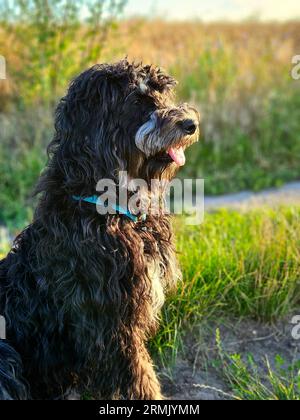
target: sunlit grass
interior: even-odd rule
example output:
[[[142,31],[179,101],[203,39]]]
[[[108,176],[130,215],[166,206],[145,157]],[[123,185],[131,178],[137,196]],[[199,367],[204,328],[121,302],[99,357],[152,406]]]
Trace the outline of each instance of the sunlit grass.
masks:
[[[9,239],[7,231],[0,227],[0,260],[4,258],[7,254],[10,248],[10,239]]]
[[[157,353],[175,356],[181,341],[181,333],[187,328],[202,321],[212,319],[218,316],[245,316],[261,321],[268,322],[280,319],[296,308],[300,300],[300,208],[283,208],[279,211],[271,210],[251,211],[245,214],[225,210],[207,215],[204,225],[195,227],[187,227],[182,219],[176,220],[177,246],[183,274],[183,280],[178,286],[177,293],[170,297],[164,310],[162,326],[152,345]]]

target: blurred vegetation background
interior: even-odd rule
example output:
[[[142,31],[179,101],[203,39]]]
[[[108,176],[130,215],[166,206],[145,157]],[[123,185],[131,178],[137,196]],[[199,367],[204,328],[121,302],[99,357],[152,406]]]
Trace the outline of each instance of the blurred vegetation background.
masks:
[[[133,60],[155,63],[174,75],[179,80],[178,101],[191,101],[200,109],[202,116],[202,145],[191,150],[183,176],[206,178],[206,194],[219,194],[247,189],[258,190],[300,178],[300,82],[291,78],[292,60],[300,44],[300,22],[260,23],[251,20],[239,23],[166,22],[161,20],[133,19],[121,19],[126,1],[102,0],[52,0],[8,1],[0,0],[0,54],[7,59],[7,81],[0,80],[0,221],[15,227],[22,227],[31,217],[33,202],[31,195],[32,188],[46,161],[46,147],[52,137],[53,125],[53,111],[58,98],[63,95],[71,78],[95,62],[115,61],[126,56]]]

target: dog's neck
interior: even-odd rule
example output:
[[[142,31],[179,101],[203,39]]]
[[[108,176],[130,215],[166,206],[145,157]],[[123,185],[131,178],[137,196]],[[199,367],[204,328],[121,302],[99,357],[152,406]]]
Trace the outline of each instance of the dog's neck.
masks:
[[[123,215],[125,216],[132,221],[136,223],[140,220],[142,221],[146,221],[147,215],[143,213],[140,217],[136,215],[135,215],[128,210],[128,208],[125,208],[119,205],[112,205],[112,210],[116,211],[117,214]],[[82,202],[82,201],[93,205],[104,207],[106,207],[104,202],[102,201],[100,197],[96,196],[85,197],[73,196],[72,195],[72,199],[75,201]]]

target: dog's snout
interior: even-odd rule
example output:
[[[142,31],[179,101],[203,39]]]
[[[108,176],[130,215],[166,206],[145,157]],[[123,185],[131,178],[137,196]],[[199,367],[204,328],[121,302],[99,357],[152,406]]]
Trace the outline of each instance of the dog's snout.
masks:
[[[197,129],[198,123],[195,121],[191,119],[187,119],[183,121],[182,120],[181,126],[182,124],[182,128],[185,133],[191,135],[195,133]]]

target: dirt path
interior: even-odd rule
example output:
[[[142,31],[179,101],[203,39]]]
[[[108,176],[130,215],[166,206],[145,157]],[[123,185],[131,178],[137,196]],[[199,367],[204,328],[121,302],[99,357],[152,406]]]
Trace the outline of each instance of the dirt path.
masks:
[[[207,211],[222,208],[231,208],[241,210],[247,210],[250,208],[258,208],[264,206],[274,207],[284,205],[300,205],[300,182],[292,182],[280,188],[274,188],[257,193],[249,192],[243,192],[235,194],[226,195],[215,197],[205,196],[205,207]]]
[[[300,358],[300,340],[295,340],[291,333],[293,327],[288,320],[274,326],[262,325],[253,321],[244,321],[215,324],[204,328],[204,331],[197,331],[186,339],[184,352],[177,362],[175,368],[170,372],[162,369],[161,374],[165,394],[169,399],[190,400],[221,400],[232,399],[233,395],[220,371],[211,363],[217,359],[218,354],[215,342],[215,334],[216,328],[220,328],[223,348],[226,353],[233,354],[240,354],[245,358],[250,354],[252,354],[263,379],[266,367],[266,356],[274,368],[274,359],[279,355],[285,360],[287,367]]]

